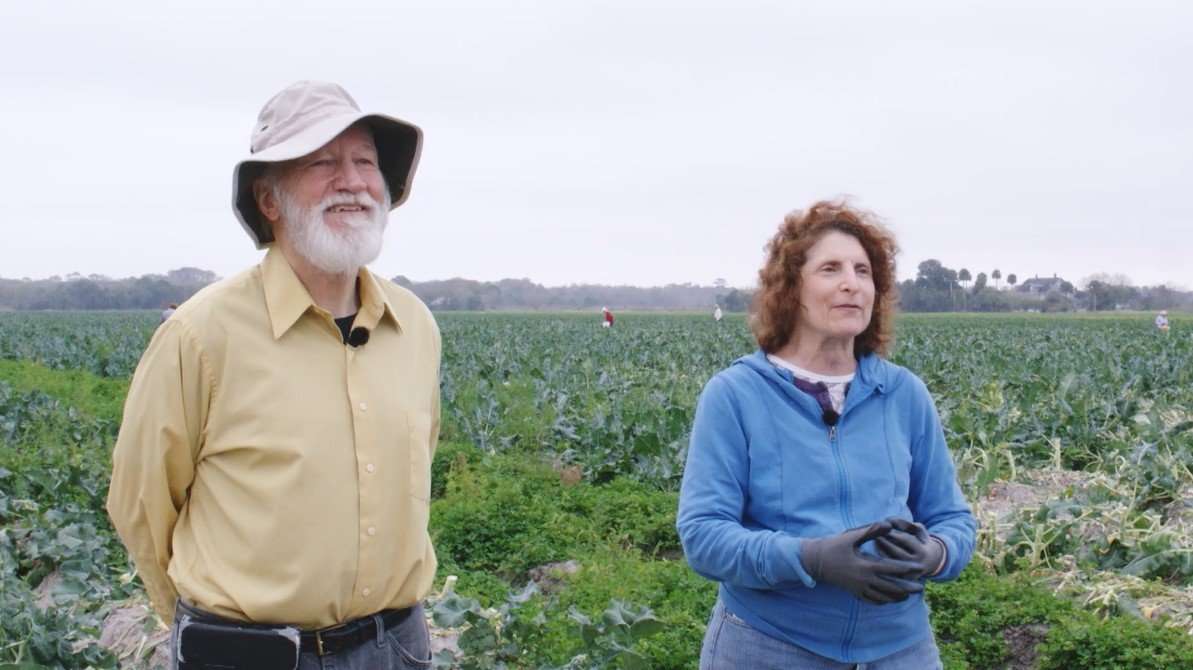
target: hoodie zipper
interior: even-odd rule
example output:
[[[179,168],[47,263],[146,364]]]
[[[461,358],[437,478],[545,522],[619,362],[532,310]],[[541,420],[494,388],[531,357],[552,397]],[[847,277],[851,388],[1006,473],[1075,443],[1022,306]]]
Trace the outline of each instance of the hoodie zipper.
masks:
[[[838,472],[838,481],[840,489],[840,513],[847,529],[856,526],[849,510],[849,496],[848,479],[841,456],[841,449],[838,437],[838,427],[842,417],[838,417],[837,424],[829,426],[828,437],[830,446]],[[851,599],[848,610],[848,618],[845,631],[841,641],[841,651],[843,657],[848,658],[856,630],[858,615],[858,604],[855,599]]]
[[[839,502],[839,512],[847,529],[855,526],[850,510],[850,492],[847,475],[841,454],[841,449],[838,437],[838,425],[831,425],[828,434],[829,446],[834,458],[834,464],[836,465],[840,495]]]

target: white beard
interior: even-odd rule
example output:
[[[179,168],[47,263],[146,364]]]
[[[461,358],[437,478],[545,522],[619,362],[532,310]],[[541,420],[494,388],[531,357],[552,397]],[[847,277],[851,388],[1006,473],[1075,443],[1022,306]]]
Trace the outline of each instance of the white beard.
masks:
[[[304,209],[296,203],[291,194],[282,189],[276,189],[275,196],[279,201],[282,219],[285,223],[286,235],[297,253],[321,271],[334,275],[356,274],[360,268],[376,259],[380,252],[390,207],[390,198],[387,191],[381,204],[366,193],[356,195],[334,194],[315,205]],[[336,205],[357,205],[368,207],[368,211],[339,216],[347,225],[347,230],[338,233],[323,221],[325,210]]]

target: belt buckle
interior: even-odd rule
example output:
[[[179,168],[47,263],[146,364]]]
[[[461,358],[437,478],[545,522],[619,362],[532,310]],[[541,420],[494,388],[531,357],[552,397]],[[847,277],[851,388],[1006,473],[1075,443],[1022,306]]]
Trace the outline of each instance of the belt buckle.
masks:
[[[325,655],[324,642],[321,633],[323,632],[318,630],[315,633],[317,655],[321,657]]]

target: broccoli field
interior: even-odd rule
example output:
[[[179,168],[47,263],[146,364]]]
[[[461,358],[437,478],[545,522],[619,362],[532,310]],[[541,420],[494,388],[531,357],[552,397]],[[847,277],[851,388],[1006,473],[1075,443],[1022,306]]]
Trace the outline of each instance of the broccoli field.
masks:
[[[443,313],[442,434],[433,466],[431,528],[440,560],[439,577],[426,609],[434,616],[438,668],[694,668],[716,587],[686,567],[674,527],[677,495],[696,398],[709,376],[755,348],[743,315],[714,322],[708,315],[625,313],[607,330],[594,314]],[[1168,334],[1156,332],[1148,315],[901,315],[892,360],[922,376],[936,400],[964,492],[980,522],[976,558],[959,581],[928,588],[936,634],[947,668],[1193,668],[1193,318],[1177,315]],[[130,376],[158,320],[149,312],[0,313],[0,668],[157,667],[164,630],[148,611],[138,579],[104,513],[112,449]]]

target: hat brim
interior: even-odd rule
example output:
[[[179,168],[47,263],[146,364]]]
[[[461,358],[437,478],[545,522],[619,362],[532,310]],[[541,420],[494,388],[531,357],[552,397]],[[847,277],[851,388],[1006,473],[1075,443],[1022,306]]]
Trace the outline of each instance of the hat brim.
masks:
[[[296,135],[238,162],[234,168],[233,181],[233,208],[241,224],[260,250],[274,241],[272,229],[259,212],[253,190],[254,183],[264,172],[269,165],[300,158],[322,147],[352,125],[364,121],[373,132],[378,154],[379,167],[385,179],[391,200],[390,211],[403,203],[408,197],[421,152],[422,132],[419,127],[397,118],[379,114],[356,113],[330,118],[316,124]]]

